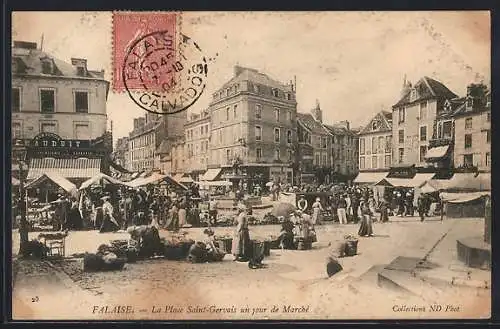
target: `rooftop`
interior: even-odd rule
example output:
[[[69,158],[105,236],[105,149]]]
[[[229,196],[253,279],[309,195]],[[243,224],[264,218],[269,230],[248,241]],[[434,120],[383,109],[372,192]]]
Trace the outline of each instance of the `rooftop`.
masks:
[[[434,79],[424,76],[411,88],[407,92],[394,106],[395,107],[420,101],[428,99],[451,99],[459,97],[450,90],[442,83]],[[415,99],[411,99],[412,90],[416,90],[417,92]]]

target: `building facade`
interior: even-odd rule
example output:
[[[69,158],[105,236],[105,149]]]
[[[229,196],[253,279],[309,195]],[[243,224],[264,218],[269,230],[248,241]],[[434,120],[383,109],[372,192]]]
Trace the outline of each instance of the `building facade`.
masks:
[[[300,179],[299,183],[310,183],[314,181],[320,183],[328,183],[331,181],[332,155],[332,135],[328,129],[323,125],[322,118],[322,111],[317,101],[316,107],[309,113],[297,113],[297,122],[298,130],[300,134],[298,140],[298,164]]]
[[[410,83],[404,82],[400,100],[393,106],[392,111],[393,125],[393,164],[405,164],[421,166],[426,166],[426,161],[425,157],[429,146],[429,141],[434,134],[436,119],[443,110],[446,100],[458,97],[439,81],[426,77],[422,77],[414,86]]]
[[[186,143],[185,147],[186,165],[185,171],[191,174],[195,178],[206,171],[208,168],[208,164],[210,151],[210,147],[211,121],[209,111],[205,110],[198,114],[192,114],[185,125],[185,137]]]
[[[456,110],[454,114],[454,161],[455,167],[476,167],[481,171],[491,172],[491,93],[487,91],[486,86],[482,85],[470,85],[467,89],[467,96],[463,105]]]
[[[359,132],[359,171],[389,170],[392,165],[392,140],[393,136],[392,123],[392,112],[382,111],[375,115],[365,127]]]
[[[244,172],[251,185],[253,181],[260,183],[270,179],[292,182],[293,177],[294,145],[297,139],[296,132],[296,126],[297,106],[293,84],[283,84],[254,69],[235,66],[234,71],[234,76],[215,93],[209,108],[211,120],[211,133],[210,154],[208,167],[232,167],[236,162]]]
[[[170,114],[161,116],[158,114],[148,112],[144,117],[134,118],[134,128],[128,135],[129,147],[128,168],[133,171],[149,171],[155,169],[160,169],[160,162],[171,150],[172,144],[176,143],[179,139],[183,140],[184,134],[184,125],[188,116],[185,110],[175,114]]]
[[[358,143],[358,134],[351,129],[349,121],[343,121],[327,127],[332,135],[332,171],[342,180],[350,180],[359,172]]]
[[[113,159],[115,163],[119,165],[128,170],[131,168],[127,168],[127,160],[129,155],[128,153],[129,141],[127,136],[117,139],[115,147],[113,151]]]
[[[113,143],[108,139],[106,104],[110,83],[104,79],[104,70],[96,71],[88,69],[86,59],[72,58],[70,63],[60,60],[37,48],[37,43],[14,41],[12,53],[12,137],[15,141],[14,153],[18,145],[23,145],[28,148],[29,173],[27,178],[32,179],[45,172],[65,172],[66,178],[75,181],[83,180],[94,174],[107,170]],[[85,173],[78,168],[89,167]]]

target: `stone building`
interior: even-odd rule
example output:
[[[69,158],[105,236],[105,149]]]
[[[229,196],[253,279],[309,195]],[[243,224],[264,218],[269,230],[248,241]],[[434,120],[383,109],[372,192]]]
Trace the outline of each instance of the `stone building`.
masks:
[[[349,121],[345,120],[331,125],[326,125],[332,136],[332,152],[331,150],[332,158],[332,169],[336,181],[348,181],[353,179],[357,174],[359,170],[358,166],[358,136],[357,132],[351,129]]]
[[[192,114],[185,125],[185,137],[186,143],[185,147],[186,165],[186,172],[190,174],[195,180],[201,174],[205,173],[208,168],[210,137],[210,129],[211,123],[209,111],[205,110],[198,114]]]
[[[484,85],[475,85],[473,84],[468,86],[465,101],[454,113],[454,163],[455,167],[476,167],[481,171],[491,172],[491,94]]]
[[[100,172],[108,170],[112,148],[111,134],[107,130],[107,121],[106,104],[110,83],[104,79],[104,71],[89,70],[86,59],[72,57],[70,62],[65,62],[37,48],[36,43],[15,40],[12,49],[12,137],[14,141],[13,158],[17,158],[16,150],[23,146],[27,148],[27,160],[29,168],[27,179],[34,179],[44,173],[57,173],[77,183],[82,181]]]
[[[457,97],[457,95],[451,91],[442,83],[434,79],[427,77],[423,77],[414,85],[408,82],[404,82],[400,100],[392,107],[393,129],[393,164],[399,164],[423,166],[426,164],[425,156],[429,147],[429,140],[433,135],[436,119],[443,110],[446,101]]]
[[[131,168],[127,168],[127,161],[129,154],[128,148],[129,146],[129,141],[127,136],[120,138],[117,139],[115,147],[113,153],[113,159],[115,163],[119,165],[128,170]]]
[[[316,107],[309,113],[297,113],[297,125],[299,134],[298,139],[298,171],[299,183],[310,183],[314,181],[320,183],[329,183],[331,179],[332,157],[332,136],[328,129],[323,125],[322,118],[322,111],[318,101]]]
[[[360,172],[372,170],[388,170],[392,164],[392,138],[393,134],[392,127],[392,112],[382,111],[375,115],[365,127],[359,132],[359,168]]]
[[[222,168],[229,171],[236,165],[250,184],[257,183],[262,184],[271,179],[292,182],[293,178],[294,146],[297,140],[296,127],[297,106],[294,87],[291,83],[284,84],[255,69],[235,66],[233,77],[213,94],[213,98],[209,106],[211,121],[211,136],[209,164],[209,168]]]

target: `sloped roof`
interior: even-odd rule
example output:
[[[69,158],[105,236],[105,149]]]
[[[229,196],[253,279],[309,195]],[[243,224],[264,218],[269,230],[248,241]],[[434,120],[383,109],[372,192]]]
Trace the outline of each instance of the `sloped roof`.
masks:
[[[380,111],[382,112],[377,113],[369,122],[359,133],[360,134],[364,134],[374,132],[381,132],[392,131],[392,123],[389,121],[392,121],[392,112],[384,111]],[[381,122],[383,126],[383,127],[375,131],[372,130],[372,123],[376,120],[382,121]]]
[[[414,87],[409,89],[408,91],[393,107],[412,103],[427,99],[451,99],[459,97],[447,88],[444,84],[434,79],[425,76],[416,83]],[[411,90],[416,88],[417,92],[417,98],[414,100],[410,100]]]
[[[299,123],[300,123],[309,130],[313,133],[318,134],[325,134],[325,135],[330,133],[323,125],[322,123],[314,119],[315,118],[311,115],[313,114],[303,113],[297,113],[297,118]]]
[[[252,83],[263,85],[282,90],[287,91],[292,91],[292,87],[290,85],[286,85],[270,77],[266,74],[262,73],[257,70],[252,68],[240,67],[241,71],[239,74],[235,76],[221,87],[219,90],[227,87],[238,82],[247,81],[254,82]]]
[[[87,70],[87,75],[83,76],[77,75],[77,68],[71,64],[56,58],[45,52],[38,49],[30,49],[30,50],[19,48],[12,48],[12,54],[13,60],[18,66],[18,74],[24,74],[42,76],[54,76],[84,79],[86,78],[104,80],[104,71],[97,71]],[[42,59],[47,58],[52,60],[54,64],[54,69],[53,74],[48,74],[42,73]]]

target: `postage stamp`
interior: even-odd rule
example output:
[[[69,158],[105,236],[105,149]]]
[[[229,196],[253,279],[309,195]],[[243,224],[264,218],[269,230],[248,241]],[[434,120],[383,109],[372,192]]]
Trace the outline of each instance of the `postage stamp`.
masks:
[[[179,15],[175,13],[114,13],[114,21],[113,37],[115,42],[113,61],[115,75],[114,80],[114,91],[127,91],[131,100],[138,106],[147,111],[160,114],[176,113],[185,110],[198,100],[205,88],[208,69],[207,61],[199,45],[193,40],[179,31],[176,24]]]

